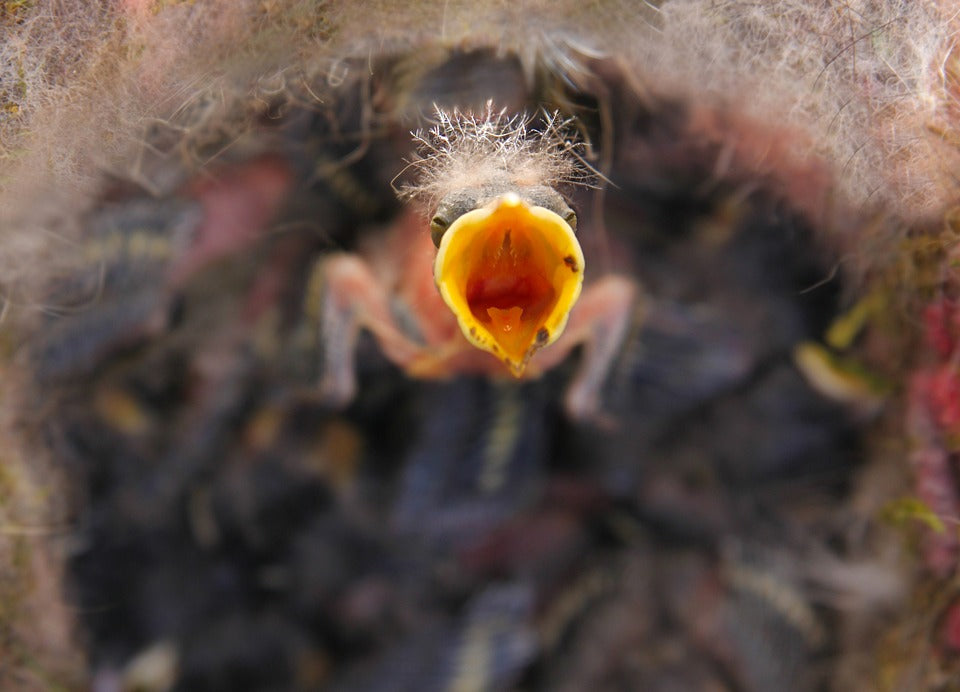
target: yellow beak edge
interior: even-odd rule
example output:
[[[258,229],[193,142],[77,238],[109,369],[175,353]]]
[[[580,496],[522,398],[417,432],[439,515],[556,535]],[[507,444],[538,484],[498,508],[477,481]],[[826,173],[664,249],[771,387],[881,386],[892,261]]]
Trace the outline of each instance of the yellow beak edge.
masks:
[[[515,376],[521,377],[533,353],[559,338],[582,288],[584,261],[582,250],[570,225],[556,213],[542,207],[528,205],[513,193],[508,193],[484,207],[463,214],[452,223],[442,237],[434,267],[434,278],[444,300],[456,316],[465,337],[475,346],[501,359]]]

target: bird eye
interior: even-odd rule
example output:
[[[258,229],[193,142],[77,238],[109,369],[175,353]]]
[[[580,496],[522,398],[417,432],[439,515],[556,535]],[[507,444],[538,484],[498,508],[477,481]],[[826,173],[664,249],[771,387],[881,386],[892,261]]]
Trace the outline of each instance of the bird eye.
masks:
[[[431,237],[435,246],[439,248],[440,243],[443,235],[449,226],[449,221],[438,215],[433,217],[430,223]]]
[[[575,231],[577,230],[577,217],[575,212],[571,210],[564,218],[567,224]]]

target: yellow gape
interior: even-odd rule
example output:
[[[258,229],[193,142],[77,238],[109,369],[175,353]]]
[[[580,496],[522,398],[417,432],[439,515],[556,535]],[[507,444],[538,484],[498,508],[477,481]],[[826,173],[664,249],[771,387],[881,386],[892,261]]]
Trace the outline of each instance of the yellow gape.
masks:
[[[521,377],[532,354],[560,337],[570,312],[581,292],[584,260],[582,251],[571,226],[557,214],[543,207],[529,205],[516,194],[507,193],[482,208],[465,213],[455,220],[443,235],[434,266],[434,277],[442,297],[454,313],[465,336],[471,343],[501,359],[515,376]]]

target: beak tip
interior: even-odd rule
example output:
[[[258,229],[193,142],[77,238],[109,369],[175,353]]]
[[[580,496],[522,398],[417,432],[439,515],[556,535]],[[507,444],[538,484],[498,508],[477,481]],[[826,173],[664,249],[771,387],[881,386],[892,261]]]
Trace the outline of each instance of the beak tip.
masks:
[[[522,201],[516,193],[510,192],[501,196],[498,201],[497,208],[514,208],[519,207],[522,203]]]
[[[518,363],[511,361],[505,361],[511,374],[517,379],[521,378],[525,372],[527,363],[525,361]]]

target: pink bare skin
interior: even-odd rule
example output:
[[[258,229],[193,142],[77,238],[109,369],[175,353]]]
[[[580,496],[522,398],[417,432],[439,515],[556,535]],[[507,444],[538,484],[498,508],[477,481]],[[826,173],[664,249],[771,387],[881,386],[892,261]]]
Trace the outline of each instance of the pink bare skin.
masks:
[[[203,221],[190,248],[175,266],[170,279],[172,285],[178,286],[202,268],[213,262],[250,245],[263,237],[264,230],[286,198],[292,184],[292,175],[287,165],[278,158],[266,156],[238,166],[213,171],[209,176],[191,184],[184,193],[199,200],[203,213]]]
[[[960,437],[960,369],[957,362],[960,355],[960,308],[954,301],[942,298],[928,305],[924,311],[924,332],[929,363],[915,371],[911,377],[908,397],[907,428],[914,445],[909,458],[914,475],[914,490],[918,498],[945,523],[946,530],[938,532],[931,530],[925,531],[922,544],[924,562],[929,570],[940,577],[948,577],[956,572],[960,555],[960,541],[955,526],[960,516],[960,494],[958,490],[958,459],[957,442]]]
[[[502,361],[470,344],[463,335],[452,312],[443,301],[434,284],[432,268],[436,250],[431,241],[422,212],[412,211],[399,223],[385,243],[363,256],[342,254],[327,258],[324,268],[325,290],[321,331],[325,346],[321,393],[332,405],[347,405],[356,394],[354,351],[361,328],[373,334],[386,357],[412,377],[441,380],[460,374],[476,374],[499,378],[512,378]],[[566,329],[558,340],[535,354],[521,379],[535,379],[559,364],[578,346],[585,345],[583,360],[565,395],[564,406],[570,418],[602,424],[612,423],[600,410],[599,393],[631,322],[637,289],[633,281],[611,274],[587,286],[572,311]],[[391,295],[412,313],[420,337],[403,332],[391,310]]]

